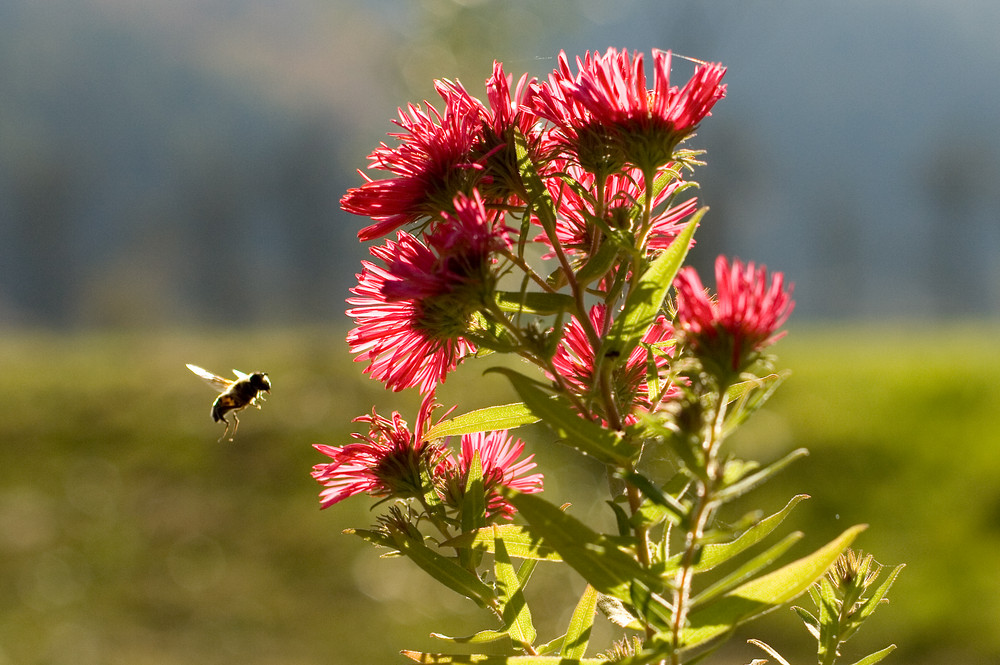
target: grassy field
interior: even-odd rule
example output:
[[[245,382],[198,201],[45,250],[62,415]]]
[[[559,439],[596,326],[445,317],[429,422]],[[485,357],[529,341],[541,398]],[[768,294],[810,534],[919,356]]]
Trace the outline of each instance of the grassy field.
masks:
[[[347,442],[351,419],[377,405],[381,413],[412,408],[414,398],[385,392],[350,362],[339,330],[306,330],[102,335],[5,334],[0,348],[0,664],[298,664],[400,663],[399,648],[440,648],[426,636],[431,629],[462,635],[486,620],[470,603],[439,589],[401,560],[379,560],[374,549],[340,531],[372,522],[363,498],[320,512],[309,469],[322,459],[309,444]],[[814,545],[855,522],[871,525],[858,544],[886,564],[907,563],[892,600],[858,639],[874,649],[894,640],[901,648],[888,663],[1000,662],[1000,533],[999,330],[921,326],[797,330],[776,349],[793,375],[764,412],[758,413],[739,436],[737,449],[768,461],[799,445],[813,453],[755,497],[763,507],[777,509],[794,492],[811,494],[792,519]],[[213,394],[183,367],[189,361],[222,373],[236,369],[269,371],[275,390],[262,410],[245,413],[236,443],[216,442],[222,431],[208,416]],[[546,492],[553,501],[573,501],[585,515],[593,486],[603,491],[599,469],[578,465],[540,429],[524,432],[543,464],[564,474],[547,480]],[[462,398],[462,410],[513,398],[500,379],[466,366],[448,383],[443,399]],[[794,655],[809,644],[793,616],[778,612],[753,632]],[[532,593],[559,602],[581,591],[578,580],[556,573],[542,579]],[[540,616],[541,629],[557,630],[562,616]],[[739,663],[760,655],[742,648]]]

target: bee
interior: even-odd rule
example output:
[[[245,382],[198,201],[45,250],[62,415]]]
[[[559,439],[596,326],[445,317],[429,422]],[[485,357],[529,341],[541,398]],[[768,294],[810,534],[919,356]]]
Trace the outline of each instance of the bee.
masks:
[[[267,374],[260,372],[246,374],[237,370],[232,370],[237,380],[230,380],[214,374],[196,365],[187,363],[186,367],[220,393],[213,403],[211,412],[214,422],[226,422],[226,429],[219,441],[223,440],[228,433],[230,442],[234,438],[239,422],[236,414],[249,406],[261,407],[257,400],[263,401],[263,392],[270,392],[271,384]],[[224,416],[232,411],[232,433],[230,434],[230,421]]]

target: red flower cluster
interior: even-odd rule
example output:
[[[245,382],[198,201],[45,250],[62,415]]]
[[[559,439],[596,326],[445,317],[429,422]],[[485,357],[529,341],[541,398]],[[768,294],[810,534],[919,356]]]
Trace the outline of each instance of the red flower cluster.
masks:
[[[398,230],[397,239],[370,251],[383,265],[366,262],[348,312],[358,323],[347,339],[358,360],[370,362],[367,372],[394,391],[415,386],[426,395],[475,348],[468,334],[498,277],[491,272],[497,257],[511,248],[509,230],[500,222],[505,211],[524,210],[527,191],[518,166],[516,146],[521,138],[531,156],[541,162],[546,185],[557,206],[556,237],[537,238],[551,247],[554,242],[583,262],[612,234],[615,241],[650,253],[665,249],[696,206],[695,198],[675,203],[676,192],[686,188],[678,180],[662,188],[645,181],[651,169],[670,164],[675,146],[689,134],[726,90],[719,82],[726,70],[718,65],[701,65],[682,90],[669,86],[670,53],[654,51],[654,89],[646,90],[642,55],[609,49],[605,54],[586,54],[574,76],[564,52],[547,84],[521,77],[514,91],[499,62],[486,83],[488,105],[471,96],[458,81],[438,81],[435,88],[444,101],[444,111],[412,105],[399,112],[396,147],[383,144],[369,156],[370,166],[391,175],[349,190],[341,202],[344,209],[376,220],[358,234],[367,241]],[[596,166],[588,155],[617,153],[613,166]],[[423,225],[423,239],[399,229],[408,225]],[[661,155],[649,162],[651,151]]]

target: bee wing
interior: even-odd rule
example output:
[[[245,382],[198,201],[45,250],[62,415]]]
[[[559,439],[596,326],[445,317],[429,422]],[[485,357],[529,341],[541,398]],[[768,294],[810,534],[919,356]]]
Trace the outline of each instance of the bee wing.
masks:
[[[237,379],[237,380],[241,380],[249,378],[250,375],[244,373],[239,371],[239,370],[234,369],[232,370]]]
[[[220,392],[225,391],[234,382],[219,376],[200,367],[192,364],[186,364],[187,368],[202,379],[214,389]]]

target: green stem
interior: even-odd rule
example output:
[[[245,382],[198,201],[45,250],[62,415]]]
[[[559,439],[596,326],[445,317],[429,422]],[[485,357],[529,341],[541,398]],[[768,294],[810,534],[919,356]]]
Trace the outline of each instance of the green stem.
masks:
[[[692,581],[694,574],[693,568],[706,530],[714,515],[716,502],[714,496],[719,474],[717,457],[722,441],[726,408],[725,397],[726,391],[725,387],[720,387],[716,395],[717,402],[714,416],[707,436],[702,445],[704,467],[701,471],[701,476],[696,482],[696,495],[692,517],[692,525],[687,534],[683,556],[675,581],[673,622],[671,628],[673,648],[671,655],[671,665],[680,665],[680,637],[687,620],[690,604]]]

